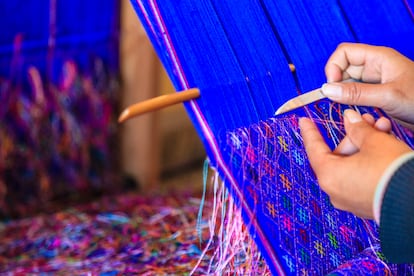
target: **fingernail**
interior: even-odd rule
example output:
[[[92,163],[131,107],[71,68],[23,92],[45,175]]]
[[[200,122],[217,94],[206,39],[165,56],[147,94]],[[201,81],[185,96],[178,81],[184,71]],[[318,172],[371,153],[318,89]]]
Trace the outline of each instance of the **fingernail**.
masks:
[[[355,111],[351,109],[348,109],[344,111],[344,116],[348,119],[350,123],[357,123],[362,121],[362,118],[360,114]]]
[[[341,98],[342,96],[342,86],[341,86],[337,84],[329,83],[324,83],[321,88],[322,92],[326,97],[331,98]]]

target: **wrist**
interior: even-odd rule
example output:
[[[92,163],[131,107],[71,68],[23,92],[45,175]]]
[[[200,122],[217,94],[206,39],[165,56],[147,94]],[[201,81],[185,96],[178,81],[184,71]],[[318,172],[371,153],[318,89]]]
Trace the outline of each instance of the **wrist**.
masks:
[[[376,187],[374,194],[373,203],[373,213],[375,221],[379,225],[380,221],[380,217],[382,204],[385,192],[391,179],[395,173],[401,166],[401,165],[405,163],[409,160],[414,158],[414,151],[412,151],[402,155],[392,162],[387,168],[382,175],[379,182]]]

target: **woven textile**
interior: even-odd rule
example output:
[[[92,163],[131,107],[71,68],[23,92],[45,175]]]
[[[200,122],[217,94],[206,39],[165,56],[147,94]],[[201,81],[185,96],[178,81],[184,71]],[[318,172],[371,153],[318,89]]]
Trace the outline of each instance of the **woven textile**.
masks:
[[[387,265],[378,249],[377,230],[374,223],[334,209],[326,196],[319,188],[305,155],[297,124],[297,117],[306,115],[317,122],[330,146],[334,147],[343,136],[342,111],[345,107],[323,101],[280,117],[273,117],[273,111],[286,100],[298,94],[321,86],[325,79],[323,69],[326,61],[340,41],[361,42],[390,46],[410,57],[414,58],[414,29],[412,7],[408,1],[318,1],[267,1],[240,0],[236,1],[133,1],[132,2],[177,90],[198,87],[201,92],[201,98],[186,103],[187,110],[204,143],[211,165],[217,169],[226,182],[227,187],[242,209],[245,222],[274,274],[320,275],[346,268],[356,273],[383,274],[390,273],[403,274],[413,270],[409,265],[402,267]],[[394,123],[394,133],[413,147],[413,134]],[[362,111],[382,115],[380,110],[358,108]],[[288,63],[293,63],[297,69],[294,75],[289,71]],[[361,261],[368,255],[364,272],[360,269]]]

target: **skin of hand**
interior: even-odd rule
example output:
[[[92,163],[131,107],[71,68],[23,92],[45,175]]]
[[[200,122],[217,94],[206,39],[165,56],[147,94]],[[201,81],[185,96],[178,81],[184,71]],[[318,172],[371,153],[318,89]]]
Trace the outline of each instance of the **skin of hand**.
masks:
[[[366,113],[362,115],[362,117],[368,124],[372,126],[376,129],[383,132],[388,133],[391,131],[392,127],[390,120],[384,117],[380,117],[376,122],[373,116],[367,113]],[[345,136],[338,146],[336,148],[334,152],[338,154],[346,155],[350,155],[356,153],[359,149],[352,143],[351,139],[347,136]]]
[[[347,142],[342,141],[340,145],[333,151],[328,147],[315,124],[309,118],[300,118],[299,123],[305,147],[311,165],[317,177],[320,186],[328,195],[333,205],[339,209],[351,212],[358,216],[365,218],[373,218],[373,200],[376,187],[382,175],[388,166],[397,158],[403,154],[412,151],[407,145],[388,133],[390,127],[377,122],[369,115],[362,116],[353,110],[344,111],[344,122]],[[347,151],[343,152],[345,142],[348,146]]]
[[[412,127],[414,126],[414,62],[394,50],[390,48],[363,44],[347,43],[341,43],[328,60],[325,69],[328,82],[322,86],[322,92],[330,99],[337,102],[347,104],[379,107],[392,117]],[[352,78],[363,82],[340,83],[340,81],[348,78]]]

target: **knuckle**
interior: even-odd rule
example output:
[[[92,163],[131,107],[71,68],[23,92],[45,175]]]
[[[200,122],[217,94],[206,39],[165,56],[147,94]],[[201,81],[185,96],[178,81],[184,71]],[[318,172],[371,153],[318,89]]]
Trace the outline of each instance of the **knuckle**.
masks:
[[[350,43],[344,42],[340,42],[342,43],[338,44],[337,49],[340,50],[347,47],[349,44]]]
[[[389,56],[393,56],[398,55],[398,52],[394,49],[390,47],[384,46],[377,46],[380,52],[384,55]]]
[[[358,103],[360,100],[362,92],[361,87],[361,86],[356,83],[351,83],[347,85],[346,84],[346,89],[344,89],[345,93],[345,97],[347,98],[350,103]]]

